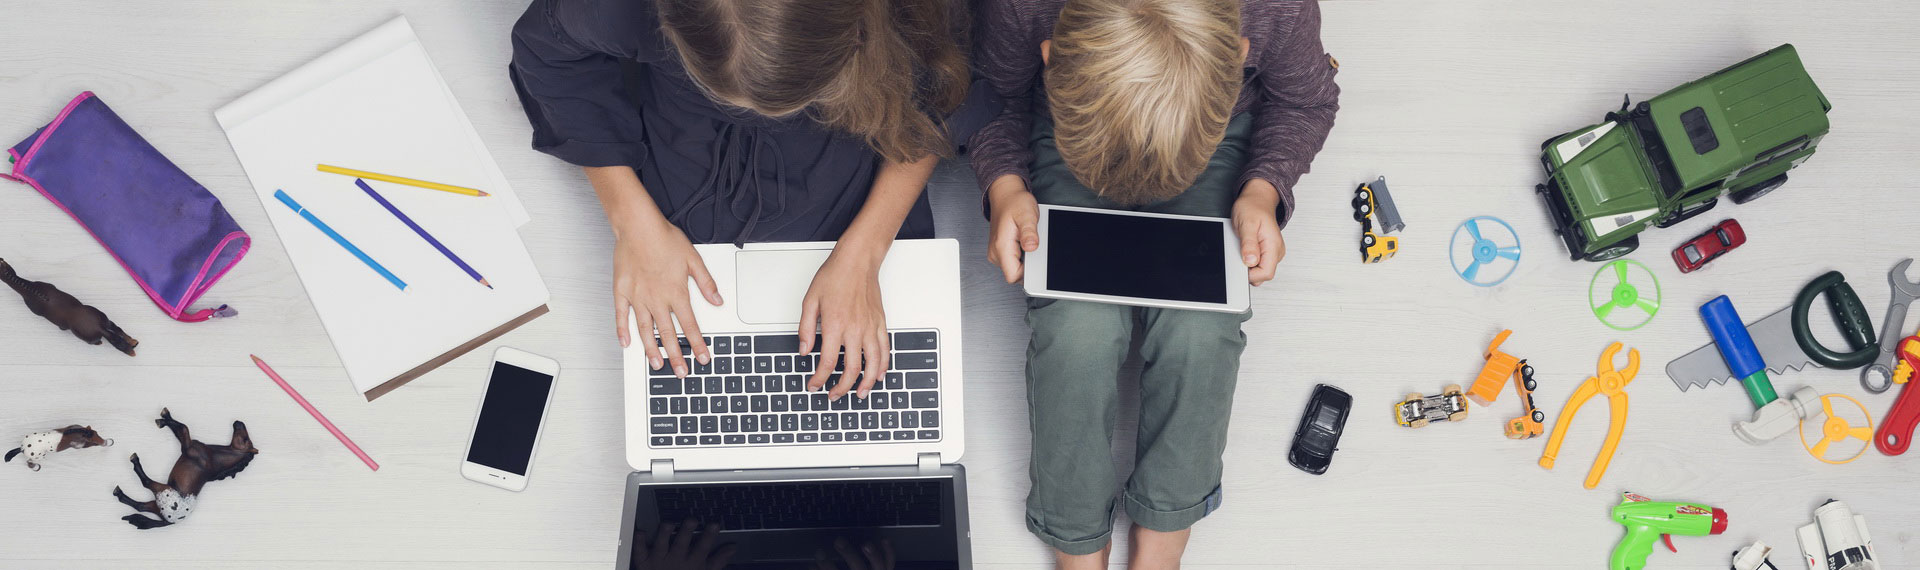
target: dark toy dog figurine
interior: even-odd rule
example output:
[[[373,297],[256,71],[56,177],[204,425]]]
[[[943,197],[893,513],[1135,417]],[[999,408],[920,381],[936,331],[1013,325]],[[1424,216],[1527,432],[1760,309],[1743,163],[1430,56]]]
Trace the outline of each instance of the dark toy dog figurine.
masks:
[[[171,429],[181,444],[181,452],[165,484],[149,479],[136,453],[130,457],[136,475],[144,487],[154,494],[154,501],[135,502],[116,486],[113,493],[117,499],[139,512],[121,518],[139,529],[149,529],[174,524],[186,519],[192,512],[199,493],[205,483],[235,476],[246,467],[259,451],[253,445],[243,422],[235,421],[230,446],[210,446],[191,438],[187,426],[171,418],[169,410],[163,408],[161,417],[154,422],[160,427]]]

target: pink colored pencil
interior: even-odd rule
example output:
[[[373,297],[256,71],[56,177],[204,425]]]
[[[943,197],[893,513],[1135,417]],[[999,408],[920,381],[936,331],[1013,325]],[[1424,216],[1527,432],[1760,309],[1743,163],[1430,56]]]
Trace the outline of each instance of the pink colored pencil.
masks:
[[[377,463],[303,397],[278,374],[257,356],[250,355],[254,363],[264,372],[315,419],[371,469],[376,471],[380,468]]]

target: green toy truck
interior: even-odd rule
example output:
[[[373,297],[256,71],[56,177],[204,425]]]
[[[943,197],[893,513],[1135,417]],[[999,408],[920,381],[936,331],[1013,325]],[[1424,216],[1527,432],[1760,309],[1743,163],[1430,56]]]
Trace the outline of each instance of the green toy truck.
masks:
[[[1624,256],[1638,247],[1638,234],[1650,225],[1668,227],[1712,209],[1724,193],[1737,205],[1757,199],[1786,183],[1786,172],[1806,161],[1829,128],[1827,113],[1832,107],[1806,72],[1793,46],[1789,43],[1652,98],[1607,114],[1604,122],[1550,138],[1542,144],[1542,158],[1548,181],[1535,187],[1546,203],[1554,226],[1574,260],[1605,261]]]

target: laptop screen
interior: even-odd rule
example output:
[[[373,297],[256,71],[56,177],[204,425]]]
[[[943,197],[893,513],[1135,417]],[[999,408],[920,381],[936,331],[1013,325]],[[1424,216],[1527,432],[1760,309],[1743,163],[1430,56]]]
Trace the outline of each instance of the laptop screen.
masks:
[[[883,560],[890,552],[894,569],[954,569],[960,563],[953,479],[946,477],[916,477],[912,478],[817,480],[785,482],[747,481],[728,483],[652,483],[640,489],[633,527],[638,530],[626,548],[637,542],[650,547],[664,522],[679,528],[687,520],[717,523],[724,528],[713,543],[714,555],[729,554],[725,568],[762,569],[814,568],[823,559],[838,568],[850,567],[842,559],[848,555],[863,557],[858,567],[868,567],[866,548]],[[648,568],[648,557],[635,550],[633,568]],[[720,562],[709,557],[702,569]],[[695,536],[695,546],[706,537]]]

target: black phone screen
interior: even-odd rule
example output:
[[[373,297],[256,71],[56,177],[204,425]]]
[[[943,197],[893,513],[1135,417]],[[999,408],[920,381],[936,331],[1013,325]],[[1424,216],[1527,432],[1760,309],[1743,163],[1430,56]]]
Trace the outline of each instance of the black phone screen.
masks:
[[[467,456],[467,461],[519,475],[526,475],[554,377],[501,362],[495,362]]]
[[[1048,227],[1047,288],[1058,291],[1204,303],[1225,303],[1228,291],[1223,263],[1226,245],[1221,221],[1161,218],[1067,210],[1046,210]]]

